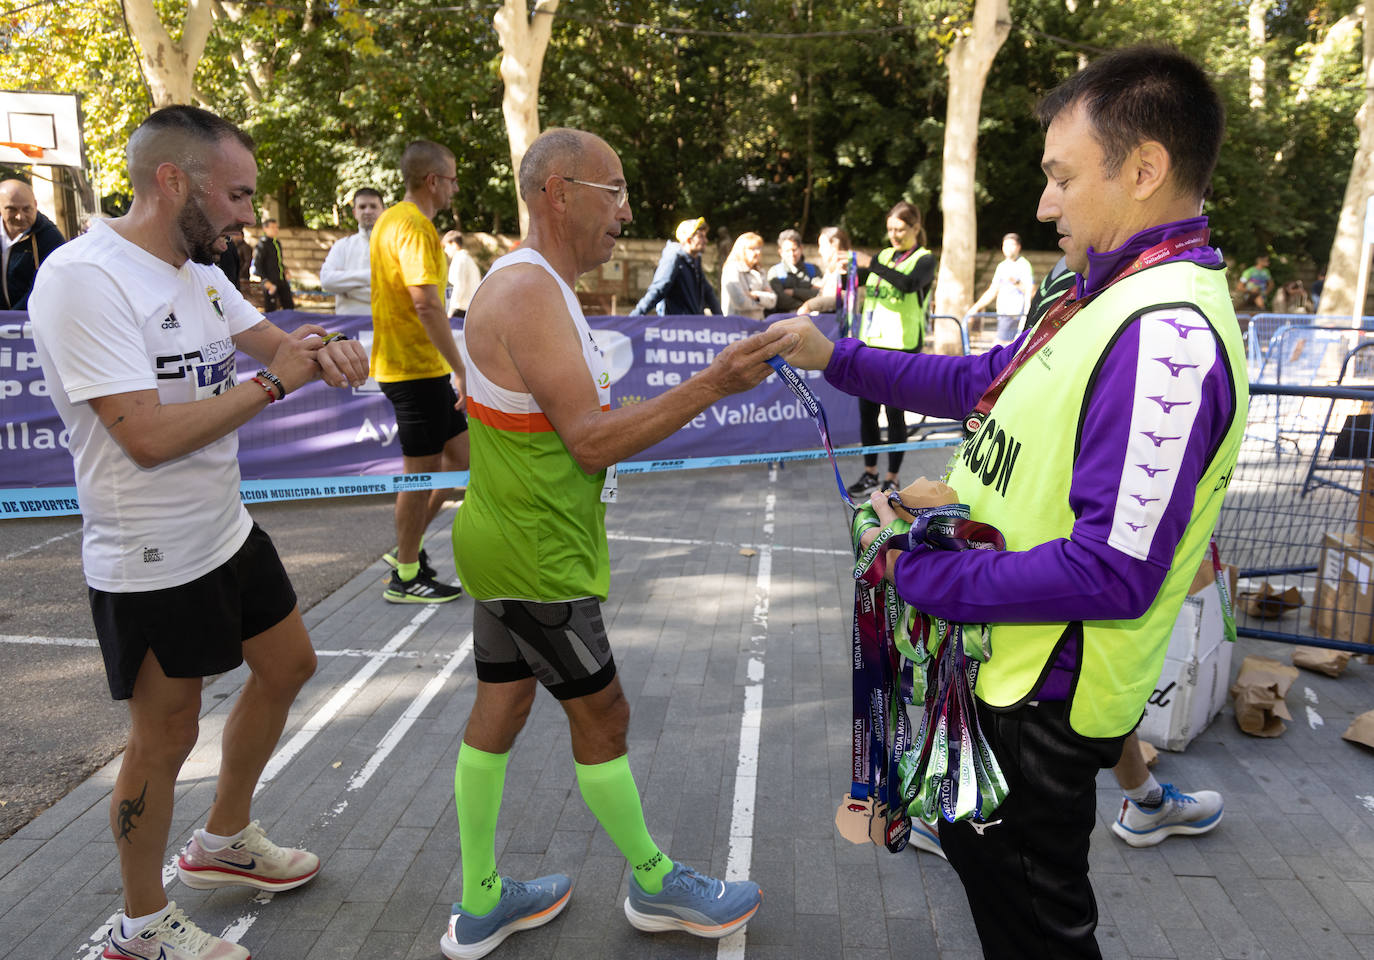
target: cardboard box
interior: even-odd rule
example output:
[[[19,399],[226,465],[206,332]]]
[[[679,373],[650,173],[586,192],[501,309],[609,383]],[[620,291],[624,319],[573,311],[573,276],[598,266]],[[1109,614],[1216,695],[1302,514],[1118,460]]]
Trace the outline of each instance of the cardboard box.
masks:
[[[1348,642],[1374,644],[1374,545],[1357,532],[1325,533],[1318,570],[1319,579],[1315,592],[1310,624],[1318,635]]]
[[[1209,555],[1192,587],[1194,591],[1185,599],[1173,629],[1162,672],[1137,731],[1141,739],[1167,750],[1181,751],[1206,728],[1227,702],[1233,644],[1226,640],[1222,599],[1213,574]],[[1235,568],[1226,566],[1225,571],[1234,597]]]
[[[1357,511],[1357,531],[1365,540],[1374,542],[1374,463],[1366,462],[1364,467],[1361,491]]]

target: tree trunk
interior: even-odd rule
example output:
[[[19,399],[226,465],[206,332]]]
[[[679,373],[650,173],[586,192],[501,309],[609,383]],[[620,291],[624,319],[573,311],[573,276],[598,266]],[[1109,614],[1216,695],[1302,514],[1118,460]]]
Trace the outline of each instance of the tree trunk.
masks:
[[[193,98],[193,77],[213,23],[211,0],[190,0],[182,25],[180,42],[173,41],[158,13],[153,0],[125,0],[126,21],[141,50],[143,64],[155,109],[174,104],[190,104]]]
[[[528,232],[528,212],[525,200],[519,193],[518,176],[521,162],[529,146],[540,133],[538,94],[543,60],[559,0],[536,0],[533,12],[528,11],[525,0],[504,0],[493,20],[502,48],[500,71],[504,85],[503,106],[517,197],[521,237]]]
[[[956,39],[948,56],[949,83],[947,115],[943,149],[941,206],[944,228],[936,294],[935,313],[961,317],[973,300],[977,226],[974,190],[976,167],[978,123],[986,78],[997,52],[1010,35],[1009,0],[976,0],[972,27]]]
[[[1322,314],[1352,315],[1363,311],[1364,305],[1354,303],[1360,270],[1364,263],[1362,247],[1365,209],[1371,188],[1370,179],[1374,174],[1374,78],[1374,3],[1366,2],[1363,12],[1363,72],[1365,88],[1365,100],[1356,115],[1355,122],[1358,132],[1358,144],[1349,175],[1336,233],[1328,258],[1327,275],[1322,291],[1320,310]]]
[[[1267,76],[1267,64],[1265,56],[1266,30],[1266,19],[1271,6],[1271,0],[1250,0],[1247,13],[1247,35],[1251,52],[1249,67],[1249,106],[1252,111],[1262,110],[1265,102],[1265,87]]]

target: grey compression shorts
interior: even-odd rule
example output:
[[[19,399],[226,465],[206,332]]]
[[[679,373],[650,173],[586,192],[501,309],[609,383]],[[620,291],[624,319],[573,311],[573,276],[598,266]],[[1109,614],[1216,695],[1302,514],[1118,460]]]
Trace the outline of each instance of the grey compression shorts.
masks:
[[[504,683],[535,677],[560,701],[594,694],[609,685],[615,675],[615,667],[598,600],[592,597],[565,602],[546,603],[518,600],[476,601],[473,618],[474,656],[478,680],[491,683]]]

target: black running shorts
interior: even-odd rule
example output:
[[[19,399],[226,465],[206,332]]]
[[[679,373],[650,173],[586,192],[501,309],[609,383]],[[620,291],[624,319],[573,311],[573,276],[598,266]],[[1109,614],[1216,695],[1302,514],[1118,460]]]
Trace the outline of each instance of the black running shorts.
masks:
[[[595,597],[560,603],[540,603],[517,600],[478,601],[474,606],[473,627],[476,673],[482,682],[501,683],[536,677],[559,701],[595,694],[606,687],[615,676],[615,667],[599,604]]]
[[[457,397],[449,375],[431,378],[379,383],[382,391],[392,404],[396,416],[397,432],[402,455],[410,457],[424,457],[440,454],[449,440],[467,430],[466,414],[455,408]]]
[[[151,591],[116,593],[89,588],[90,603],[112,697],[116,700],[129,699],[148,649],[152,650],[165,675],[176,678],[204,677],[232,670],[243,662],[242,643],[283,621],[296,606],[296,595],[269,536],[255,523],[241,548],[221,566],[187,584]]]

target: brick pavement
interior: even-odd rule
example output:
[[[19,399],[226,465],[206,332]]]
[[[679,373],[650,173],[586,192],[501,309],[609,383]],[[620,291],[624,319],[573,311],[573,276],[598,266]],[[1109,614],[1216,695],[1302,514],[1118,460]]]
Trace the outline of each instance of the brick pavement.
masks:
[[[827,466],[791,464],[771,481],[761,467],[623,478],[623,502],[610,509],[612,591],[605,610],[632,715],[629,759],[643,792],[650,829],[669,854],[721,876],[731,852],[731,816],[749,660],[763,664],[763,702],[752,834],[743,845],[766,898],[742,945],[746,958],[974,958],[980,955],[961,888],[949,866],[933,856],[849,845],[832,830],[834,808],[847,786],[849,701],[845,527]],[[325,859],[314,883],[270,899],[246,890],[195,891],[173,881],[168,893],[207,929],[233,936],[263,959],[432,958],[460,885],[451,770],[473,692],[469,599],[427,612],[380,602],[383,567],[377,562],[306,614],[315,644],[326,654],[297,704],[281,744],[295,753],[260,791],[255,813],[276,840],[308,845]],[[1101,774],[1091,865],[1101,911],[1100,944],[1110,958],[1374,958],[1374,754],[1339,739],[1352,715],[1374,707],[1374,666],[1354,664],[1340,680],[1303,672],[1288,698],[1296,720],[1282,738],[1258,741],[1238,733],[1229,708],[1184,754],[1164,754],[1156,774],[1187,789],[1216,788],[1225,795],[1226,817],[1214,832],[1144,850],[1127,849],[1107,832],[1120,798],[1108,771]],[[511,759],[497,843],[501,870],[518,876],[560,870],[575,878],[573,903],[556,922],[508,941],[495,955],[516,958],[716,957],[717,943],[634,931],[621,914],[628,869],[579,799],[561,710],[542,694]],[[9,957],[95,960],[100,929],[119,906],[118,875],[105,809],[117,759],[0,846],[0,952]],[[180,781],[171,852],[200,824],[210,801],[222,724],[243,670],[207,684],[201,740]],[[913,455],[905,473],[938,473],[944,452]],[[451,554],[442,533],[427,544],[442,569]],[[1275,645],[1243,640],[1237,653],[1279,650]],[[764,525],[768,495],[778,504],[772,530]]]

